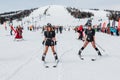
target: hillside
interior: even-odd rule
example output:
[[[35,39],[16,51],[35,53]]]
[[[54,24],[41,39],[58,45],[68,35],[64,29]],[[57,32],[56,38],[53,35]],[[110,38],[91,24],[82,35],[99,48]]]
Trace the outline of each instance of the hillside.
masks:
[[[23,18],[27,16],[29,16],[30,13],[37,9],[38,8],[34,8],[32,9],[24,10],[14,11],[8,12],[0,13],[0,23],[2,24],[6,21],[11,21],[17,19],[15,20],[21,21],[22,19]]]
[[[72,17],[66,9],[66,7],[53,5],[54,6],[48,6],[42,7],[34,11],[34,12],[30,14],[30,16],[25,18],[25,19],[22,20],[25,21],[29,21],[31,23],[36,22],[36,25],[46,25],[48,22],[52,24],[53,25],[64,25],[62,26],[73,25],[71,26],[76,25],[76,22],[78,25],[77,21],[78,23],[78,19],[75,19],[73,16]]]
[[[115,11],[110,10],[106,10],[102,11],[104,10],[94,9],[79,9],[68,7],[57,5],[50,5],[48,6],[37,8],[30,9],[26,10],[22,10],[9,12],[1,13],[0,16],[0,23],[3,23],[5,21],[9,21],[14,23],[14,26],[17,26],[16,22],[20,23],[17,25],[21,25],[28,26],[26,25],[42,26],[46,25],[48,23],[52,23],[52,25],[70,26],[76,26],[81,25],[79,24],[85,25],[88,19],[92,18],[93,20],[93,25],[97,25],[104,22],[108,23],[110,21],[107,19],[114,20],[118,20],[119,16],[115,16],[113,15],[117,15],[115,14],[114,13]],[[119,11],[115,12],[119,15]]]
[[[76,18],[72,15],[71,14],[68,10],[67,7],[55,5],[52,5],[48,6],[42,7],[34,11],[32,12],[34,13],[29,14],[31,15],[23,19],[24,22],[30,22],[25,24],[33,25],[31,24],[38,26],[42,26],[47,24],[48,23],[52,23],[50,24],[55,25],[70,26],[77,26],[81,24],[84,25],[86,23],[88,19],[93,18],[95,19],[93,19],[94,21],[92,22],[96,22],[92,24],[95,25],[93,24],[98,24],[100,23],[99,20],[103,18],[103,21],[101,22],[107,21],[108,23],[108,19],[106,15],[108,14],[108,12],[100,10],[100,11],[91,10],[87,9],[88,10],[84,9],[80,11],[85,12],[86,12],[86,14],[88,15],[87,13],[90,13],[94,14],[94,16],[88,17],[89,16],[84,17],[84,16],[81,18]]]
[[[31,21],[28,20],[27,22],[32,23],[33,19],[37,18],[37,19],[36,23],[39,23],[37,22],[39,19],[39,22],[42,18],[43,19],[44,17],[44,21],[42,20],[43,22],[41,22],[41,25],[46,24],[48,22],[50,22],[50,21],[49,20],[45,20],[46,18],[50,18],[50,15],[54,15],[55,14],[51,12],[55,12],[56,15],[54,16],[60,16],[61,18],[61,19],[58,19],[57,22],[58,23],[54,23],[54,21],[51,21],[51,22],[52,23],[56,25],[63,25],[65,26],[71,23],[72,26],[76,24],[78,25],[79,24],[79,20],[85,18],[96,17],[96,13],[99,13],[99,15],[98,19],[100,20],[101,16],[102,18],[103,16],[100,15],[104,15],[105,19],[106,18],[110,20],[113,20],[118,21],[120,13],[120,11],[108,10],[102,10],[104,11],[97,9],[90,9],[86,10],[84,9],[80,9],[69,7],[65,7],[61,6],[62,11],[64,11],[63,13],[59,11],[60,5],[58,9],[57,8],[59,6],[55,5],[52,5],[48,6],[39,8],[35,8],[24,10],[14,11],[1,13],[0,16],[0,23],[2,23],[3,25],[4,21],[8,21],[12,22],[12,20],[16,20],[21,21],[23,18],[28,17],[30,14],[34,16],[30,16],[33,18],[31,20],[30,17],[29,18]],[[74,18],[73,21],[68,21],[68,23],[64,24],[64,19],[65,21],[68,20],[72,20],[66,17],[67,18],[63,18],[64,17],[59,15],[62,14],[62,15],[65,14],[68,16],[72,16],[71,18],[75,17]],[[51,18],[51,20],[53,20],[59,18],[60,17],[54,17],[54,19]],[[58,10],[51,9],[51,8],[55,7],[56,7],[56,9]],[[32,11],[37,10],[34,12]],[[46,22],[46,23],[43,23],[45,22]],[[61,23],[59,23],[60,21]],[[100,14],[101,13],[103,14]],[[62,19],[62,22],[61,21]]]

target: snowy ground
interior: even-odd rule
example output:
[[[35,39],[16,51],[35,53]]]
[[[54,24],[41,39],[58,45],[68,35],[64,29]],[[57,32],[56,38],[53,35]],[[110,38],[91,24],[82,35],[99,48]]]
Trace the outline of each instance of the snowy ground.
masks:
[[[77,54],[79,49],[83,46],[83,42],[76,39],[78,34],[71,30],[70,32],[66,31],[63,32],[63,34],[56,34],[57,38],[58,44],[56,48],[60,61],[57,68],[51,68],[53,67],[48,68],[48,69],[43,66],[41,59],[41,54],[42,56],[44,46],[42,46],[43,34],[41,34],[41,31],[31,32],[26,30],[25,29],[23,33],[24,41],[14,41],[14,36],[9,36],[9,31],[5,31],[1,26],[0,28],[0,76],[0,80],[120,80],[120,54],[119,43],[120,45],[120,37],[112,36],[106,34],[100,33],[96,33],[96,43],[100,45],[104,50],[105,48],[105,52],[104,52],[98,47],[101,51],[103,55],[103,57],[102,58],[95,61],[90,61],[90,59],[96,57],[97,55],[94,49],[89,44],[88,46],[83,52],[83,54],[85,58],[85,60],[80,60]],[[46,60],[51,63],[50,66],[54,61],[50,48],[47,56]]]

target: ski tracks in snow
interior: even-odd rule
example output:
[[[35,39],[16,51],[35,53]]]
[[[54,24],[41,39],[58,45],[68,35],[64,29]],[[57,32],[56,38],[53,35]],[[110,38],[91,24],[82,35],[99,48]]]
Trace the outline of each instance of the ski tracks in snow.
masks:
[[[32,56],[31,56],[27,59],[25,59],[27,60],[23,62],[25,63],[23,63],[15,70],[14,70],[12,74],[8,76],[5,80],[11,80],[12,78],[13,77],[25,66],[31,62],[32,60],[38,56],[38,54],[42,48],[42,47],[39,49],[33,50],[36,52],[33,52]]]

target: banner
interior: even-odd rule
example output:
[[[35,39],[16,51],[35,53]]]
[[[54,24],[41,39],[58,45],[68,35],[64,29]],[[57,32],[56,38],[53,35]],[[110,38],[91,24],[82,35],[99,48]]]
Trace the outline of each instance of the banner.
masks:
[[[118,25],[118,29],[120,29],[120,19],[119,17]]]
[[[106,26],[106,22],[104,22],[102,27],[105,28]]]

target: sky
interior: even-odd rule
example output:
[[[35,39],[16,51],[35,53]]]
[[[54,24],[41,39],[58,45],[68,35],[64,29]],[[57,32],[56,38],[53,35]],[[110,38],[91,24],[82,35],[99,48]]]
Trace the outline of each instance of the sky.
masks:
[[[50,5],[61,5],[71,7],[82,8],[82,9],[86,8],[84,9],[88,8],[86,9],[91,8],[105,9],[109,9],[120,10],[120,0],[0,0],[0,13],[12,11],[18,10],[29,9],[39,7]]]

